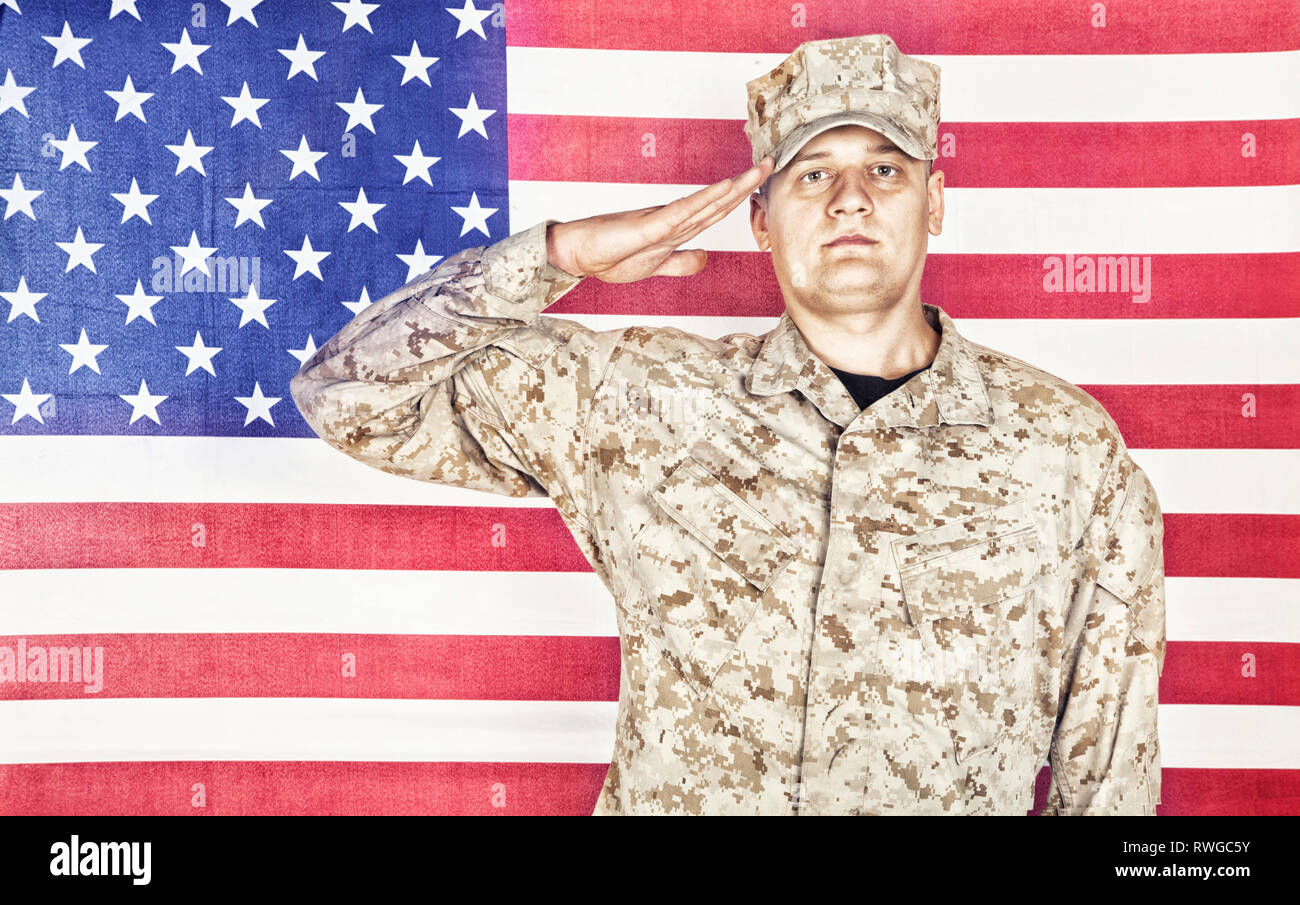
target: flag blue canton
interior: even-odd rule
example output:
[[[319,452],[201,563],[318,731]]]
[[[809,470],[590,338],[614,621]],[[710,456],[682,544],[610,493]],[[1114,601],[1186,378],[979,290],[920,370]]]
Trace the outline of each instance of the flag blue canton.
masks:
[[[507,233],[505,33],[500,10],[419,2],[291,2],[239,0],[201,4],[120,0],[69,3],[0,0],[0,370],[0,431],[12,434],[145,434],[204,436],[311,436],[289,395],[287,384],[303,360],[365,306],[463,248],[490,243]]]

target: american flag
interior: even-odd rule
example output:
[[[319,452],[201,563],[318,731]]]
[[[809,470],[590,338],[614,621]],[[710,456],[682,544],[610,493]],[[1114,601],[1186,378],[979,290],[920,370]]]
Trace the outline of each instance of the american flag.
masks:
[[[806,40],[879,32],[942,68],[941,159],[948,205],[944,234],[931,240],[922,297],[956,317],[964,334],[1082,385],[1112,413],[1165,508],[1168,655],[1160,689],[1164,814],[1300,813],[1300,132],[1300,10],[1290,0],[1084,4],[1063,0],[653,4],[562,0],[443,7],[439,2],[0,0],[0,328],[0,813],[53,814],[590,813],[612,753],[620,661],[613,606],[550,504],[422,484],[368,469],[313,439],[287,393],[297,366],[363,307],[464,247],[489,244],[537,222],[661,204],[748,167],[744,86]],[[704,335],[769,330],[783,306],[768,260],[755,249],[744,205],[691,242],[711,253],[699,276],[616,285],[587,280],[549,311],[605,330],[631,323],[670,324]]]

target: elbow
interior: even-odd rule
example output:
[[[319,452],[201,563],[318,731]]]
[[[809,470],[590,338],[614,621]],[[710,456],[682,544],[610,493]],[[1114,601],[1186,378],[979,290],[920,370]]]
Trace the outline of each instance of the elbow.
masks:
[[[320,398],[321,380],[311,378],[307,372],[300,370],[290,379],[289,390],[294,403],[304,420],[320,438],[326,438],[322,428],[321,419],[317,416],[320,409]]]

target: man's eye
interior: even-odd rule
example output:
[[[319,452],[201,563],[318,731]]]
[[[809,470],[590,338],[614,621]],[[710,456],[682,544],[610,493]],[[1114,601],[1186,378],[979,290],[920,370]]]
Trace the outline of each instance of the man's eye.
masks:
[[[894,174],[898,174],[898,169],[892,165],[884,164],[880,164],[882,165],[877,165],[876,169],[884,168],[890,170]]]
[[[813,170],[804,174],[801,178],[806,180],[808,176],[817,173],[822,173],[825,171],[819,170]]]

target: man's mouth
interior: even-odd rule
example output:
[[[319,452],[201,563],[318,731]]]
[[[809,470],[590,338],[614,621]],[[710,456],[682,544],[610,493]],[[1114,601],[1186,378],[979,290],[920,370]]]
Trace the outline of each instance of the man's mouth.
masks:
[[[826,244],[830,247],[845,245],[872,245],[877,244],[876,240],[869,239],[864,237],[851,236],[845,237]]]

